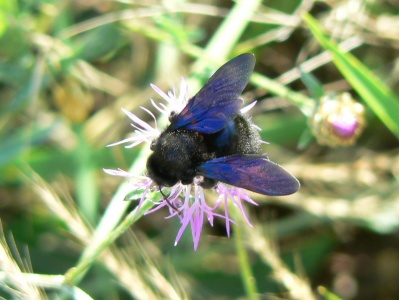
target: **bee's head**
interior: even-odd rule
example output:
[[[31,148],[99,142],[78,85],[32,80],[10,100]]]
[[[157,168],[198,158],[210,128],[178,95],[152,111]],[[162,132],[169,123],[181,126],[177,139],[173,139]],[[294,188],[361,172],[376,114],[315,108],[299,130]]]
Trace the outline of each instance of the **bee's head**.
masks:
[[[204,153],[206,152],[206,145],[203,144],[201,136],[196,132],[180,130],[178,130],[171,132],[165,131],[156,139],[152,142],[150,147],[153,152],[147,160],[147,164],[148,176],[156,183],[161,186],[169,187],[174,185],[179,182],[183,184],[191,184],[195,175],[195,169],[203,160]]]
[[[170,169],[166,166],[165,162],[160,154],[154,151],[148,158],[146,167],[147,167],[148,176],[158,185],[161,186],[170,187],[174,185],[178,182],[178,177],[174,176]]]

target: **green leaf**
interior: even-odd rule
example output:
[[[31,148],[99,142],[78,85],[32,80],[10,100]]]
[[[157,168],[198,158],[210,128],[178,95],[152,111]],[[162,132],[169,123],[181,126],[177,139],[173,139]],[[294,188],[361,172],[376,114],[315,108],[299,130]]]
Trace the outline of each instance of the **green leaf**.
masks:
[[[341,300],[343,299],[339,297],[325,288],[326,287],[320,286],[318,288],[319,293],[325,298],[323,299],[330,300]]]
[[[41,143],[48,138],[48,137],[53,131],[58,123],[56,122],[49,126],[50,127],[33,129],[28,127],[22,127],[21,129],[10,132],[1,136],[0,139],[0,166],[5,165],[9,163],[15,158],[21,156],[23,152],[31,149],[31,147]]]
[[[79,208],[85,216],[87,220],[91,222],[91,224],[95,224],[99,211],[99,206],[100,206],[98,194],[99,194],[98,187],[96,180],[96,172],[95,163],[93,160],[93,156],[94,150],[88,142],[83,132],[83,127],[79,124],[76,128],[76,132],[79,140],[78,146],[75,150],[75,159],[77,163],[77,168],[75,169],[76,197]]]
[[[143,195],[144,189],[134,189],[125,196],[124,200],[127,201],[139,201]],[[155,190],[156,191],[149,191],[146,196],[146,199],[152,202],[157,203],[161,201],[162,197],[162,196],[159,191]]]
[[[5,13],[1,11],[0,12],[0,38],[4,35],[8,28],[8,21]]]
[[[305,71],[300,67],[299,68],[301,74],[301,78],[303,82],[306,86],[313,98],[318,99],[320,99],[323,95],[324,97],[325,92],[322,85],[315,76],[312,75],[312,74]]]
[[[104,58],[112,53],[119,47],[120,34],[116,26],[111,24],[98,27],[92,30],[81,35],[75,39],[76,49],[77,53],[79,53],[79,58],[88,61],[92,61]]]
[[[298,150],[302,151],[308,147],[314,140],[314,136],[313,136],[311,131],[310,128],[306,128],[303,132],[299,139],[297,147]]]
[[[399,138],[399,119],[398,115],[399,109],[399,101],[397,97],[387,85],[356,58],[350,53],[344,53],[337,45],[327,38],[315,19],[307,13],[303,18],[314,36],[323,47],[330,51],[334,63],[355,90],[388,128]]]

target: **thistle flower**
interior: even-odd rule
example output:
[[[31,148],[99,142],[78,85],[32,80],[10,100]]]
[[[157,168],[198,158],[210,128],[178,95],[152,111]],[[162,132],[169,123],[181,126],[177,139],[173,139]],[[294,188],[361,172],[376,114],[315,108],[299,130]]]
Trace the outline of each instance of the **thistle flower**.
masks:
[[[120,169],[116,170],[104,169],[106,173],[131,179],[133,188],[142,191],[138,206],[138,210],[145,201],[153,201],[151,195],[152,191],[159,191],[162,196],[158,202],[153,202],[156,206],[145,214],[149,214],[165,207],[169,210],[169,218],[175,217],[179,218],[181,225],[175,240],[175,245],[178,243],[187,227],[190,225],[194,244],[194,250],[198,248],[203,225],[206,219],[212,227],[215,218],[220,218],[225,220],[227,236],[230,236],[230,223],[237,224],[229,217],[228,201],[232,201],[234,205],[243,215],[247,223],[252,226],[243,205],[243,201],[257,206],[257,204],[250,197],[246,190],[219,182],[212,190],[218,194],[217,200],[212,203],[206,199],[204,189],[199,185],[203,180],[202,176],[197,176],[192,184],[184,185],[180,182],[169,188],[157,187],[154,181],[147,176],[140,176],[129,173]],[[113,146],[121,144],[127,144],[125,148],[132,148],[144,142],[150,144],[153,140],[159,136],[161,132],[158,128],[156,118],[152,112],[146,108],[141,107],[154,121],[154,127],[130,112],[122,108],[124,112],[132,121],[131,125],[134,129],[132,136],[118,142],[108,145]],[[151,85],[157,94],[163,98],[166,103],[158,103],[151,99],[152,106],[162,114],[166,114],[168,116],[172,113],[179,113],[186,105],[189,99],[189,94],[187,82],[182,78],[178,95],[174,89],[166,93],[154,85]],[[243,114],[253,107],[255,103],[252,103],[240,110]],[[224,209],[224,213],[219,212]]]
[[[358,102],[354,101],[349,93],[344,93],[339,95],[323,97],[315,113],[309,122],[313,133],[319,143],[325,145],[332,147],[353,145],[362,132],[365,124],[364,115],[364,106]]]

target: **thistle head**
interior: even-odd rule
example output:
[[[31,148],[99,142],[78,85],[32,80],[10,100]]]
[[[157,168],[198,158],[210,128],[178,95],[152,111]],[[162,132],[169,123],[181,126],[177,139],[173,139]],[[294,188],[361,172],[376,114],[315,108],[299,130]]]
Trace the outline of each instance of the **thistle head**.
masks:
[[[365,123],[365,110],[363,105],[353,99],[349,93],[341,93],[343,94],[333,96],[329,95],[324,97],[320,100],[320,103],[310,121],[312,132],[320,144],[332,147],[345,146],[349,146],[354,144],[364,129]]]

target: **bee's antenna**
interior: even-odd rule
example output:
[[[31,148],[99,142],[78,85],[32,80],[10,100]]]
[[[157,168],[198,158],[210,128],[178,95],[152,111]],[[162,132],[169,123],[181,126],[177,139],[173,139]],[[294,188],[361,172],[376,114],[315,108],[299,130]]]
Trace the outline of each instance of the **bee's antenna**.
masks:
[[[160,187],[159,190],[164,199],[168,204],[171,207],[180,215],[180,213],[181,213],[179,209],[178,209],[170,202],[166,196],[162,191]]]

